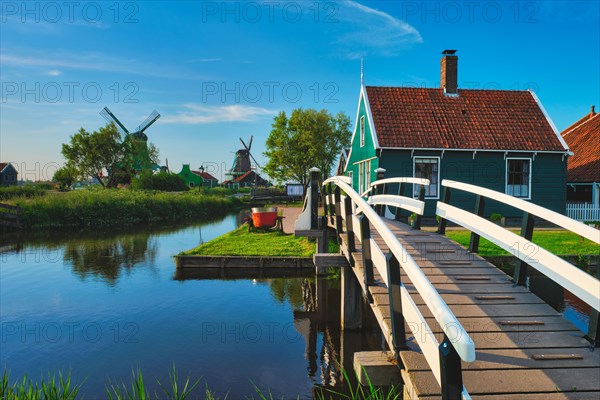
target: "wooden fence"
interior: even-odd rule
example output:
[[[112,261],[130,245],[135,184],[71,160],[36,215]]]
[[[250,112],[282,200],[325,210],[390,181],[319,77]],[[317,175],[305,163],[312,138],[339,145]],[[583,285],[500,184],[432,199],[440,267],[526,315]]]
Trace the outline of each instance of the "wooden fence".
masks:
[[[566,207],[566,213],[568,217],[579,221],[584,222],[600,221],[600,207],[589,203],[568,203]]]

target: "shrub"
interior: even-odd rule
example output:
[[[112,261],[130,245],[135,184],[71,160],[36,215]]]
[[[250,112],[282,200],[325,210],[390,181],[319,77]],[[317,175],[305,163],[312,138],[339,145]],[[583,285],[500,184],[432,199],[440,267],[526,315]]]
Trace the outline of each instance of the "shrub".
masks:
[[[28,185],[24,186],[16,186],[0,187],[0,200],[8,200],[21,197],[26,198],[30,198],[45,195],[48,189],[45,185]]]
[[[491,220],[494,221],[499,221],[503,218],[502,214],[496,213],[492,213],[490,217]]]
[[[176,174],[161,171],[157,174],[153,174],[150,172],[144,172],[137,178],[132,181],[132,188],[139,190],[153,190],[177,192],[183,191],[187,191],[188,189],[183,178]]]

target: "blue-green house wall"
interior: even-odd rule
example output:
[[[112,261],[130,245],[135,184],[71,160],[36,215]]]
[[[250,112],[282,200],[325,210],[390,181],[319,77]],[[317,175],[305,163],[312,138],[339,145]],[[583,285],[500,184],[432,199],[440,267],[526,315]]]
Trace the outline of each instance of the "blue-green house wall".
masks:
[[[443,156],[441,151],[436,151],[393,149],[383,149],[378,165],[386,170],[385,177],[413,176],[413,157],[440,157],[440,184],[439,197],[443,197],[442,179],[448,179],[468,183],[505,193],[506,189],[506,160],[504,152],[490,152],[478,151],[473,158],[473,151],[459,151],[445,150]],[[527,158],[531,160],[531,202],[560,213],[565,213],[566,197],[566,187],[567,159],[560,154],[548,153],[535,153],[507,152],[506,158]],[[499,213],[506,217],[521,217],[523,213],[513,208],[486,198],[485,216],[489,217],[493,213]],[[475,211],[475,196],[466,192],[452,190],[450,204],[469,211]],[[435,210],[437,199],[426,199],[425,216],[435,216]],[[391,193],[397,192],[397,188],[390,187]],[[411,195],[408,187],[405,195]]]
[[[372,133],[371,122],[369,119],[364,98],[361,91],[356,122],[346,168],[346,175],[352,172],[353,182],[353,187],[358,189],[359,179],[358,163],[370,159],[371,163],[369,173],[371,182],[375,180],[375,175],[374,170],[379,167],[379,158],[378,160]],[[361,117],[365,117],[365,141],[364,146],[361,146],[360,139],[360,123]]]

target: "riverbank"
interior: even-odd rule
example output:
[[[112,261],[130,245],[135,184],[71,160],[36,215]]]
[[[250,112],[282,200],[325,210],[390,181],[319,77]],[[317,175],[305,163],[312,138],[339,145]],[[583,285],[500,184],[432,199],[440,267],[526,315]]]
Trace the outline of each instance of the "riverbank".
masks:
[[[130,226],[141,224],[191,222],[223,216],[241,207],[241,200],[231,196],[208,195],[197,192],[172,193],[144,191],[116,190],[83,190],[64,193],[56,192],[36,197],[16,199],[11,203],[21,208],[21,221],[26,229],[53,228],[98,228]]]

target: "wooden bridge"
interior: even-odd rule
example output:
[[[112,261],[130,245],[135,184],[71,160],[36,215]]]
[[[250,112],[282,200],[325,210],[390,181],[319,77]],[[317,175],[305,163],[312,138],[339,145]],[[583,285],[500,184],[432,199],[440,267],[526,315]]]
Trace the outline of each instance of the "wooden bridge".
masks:
[[[405,399],[523,399],[600,399],[600,363],[598,311],[600,307],[600,281],[531,242],[535,215],[600,244],[600,232],[564,216],[501,193],[459,182],[443,181],[445,193],[435,212],[441,217],[438,233],[421,231],[395,220],[390,208],[423,214],[423,189],[419,200],[401,195],[406,185],[429,185],[428,180],[413,178],[394,178],[375,181],[366,193],[360,194],[353,190],[347,177],[333,177],[324,182],[323,193],[327,223],[336,229],[347,264],[342,273],[342,327],[349,330],[360,325],[360,305],[364,298],[368,302],[401,369]],[[524,286],[531,266],[591,306],[592,312],[588,334],[580,331],[560,314]],[[509,204],[524,211],[521,237],[482,218],[486,198]],[[477,255],[479,237],[484,237],[521,259],[512,278]],[[313,232],[317,236],[319,220],[315,206],[317,189],[313,183],[305,213],[299,217],[296,229],[303,234]],[[447,220],[473,231],[470,246],[467,250],[444,236]],[[474,193],[477,198],[474,214],[449,204],[451,189]],[[318,265],[336,257],[319,253],[315,258]],[[399,195],[388,194],[386,188],[392,185],[399,185]]]

